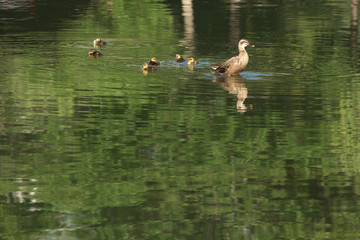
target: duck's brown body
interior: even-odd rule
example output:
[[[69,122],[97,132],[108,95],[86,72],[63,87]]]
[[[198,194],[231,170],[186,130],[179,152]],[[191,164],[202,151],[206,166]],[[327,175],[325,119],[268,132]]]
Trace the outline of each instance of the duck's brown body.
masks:
[[[249,59],[249,57],[245,49],[246,46],[254,47],[254,45],[252,45],[245,39],[241,39],[239,42],[238,46],[239,50],[239,55],[231,58],[228,60],[222,63],[212,66],[213,69],[215,74],[223,75],[226,76],[237,75],[242,72],[245,67],[247,66]]]

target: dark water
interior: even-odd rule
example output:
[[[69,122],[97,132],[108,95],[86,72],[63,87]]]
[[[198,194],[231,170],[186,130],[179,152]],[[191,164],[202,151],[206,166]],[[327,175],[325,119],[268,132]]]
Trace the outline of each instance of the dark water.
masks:
[[[102,0],[84,1],[17,1],[1,0],[0,5],[0,164],[0,239],[270,239],[359,239],[360,203],[360,121],[360,87],[357,9],[350,1],[231,1],[148,1]],[[227,78],[212,75],[210,66],[237,54],[237,43],[240,38],[246,38],[257,47],[249,49],[250,63],[241,75]],[[154,55],[163,62],[156,72],[143,74],[139,66]],[[99,58],[89,58],[87,54],[92,47],[92,41],[99,37],[110,43],[99,50],[105,55]],[[201,63],[192,68],[175,62],[175,53],[199,59]]]

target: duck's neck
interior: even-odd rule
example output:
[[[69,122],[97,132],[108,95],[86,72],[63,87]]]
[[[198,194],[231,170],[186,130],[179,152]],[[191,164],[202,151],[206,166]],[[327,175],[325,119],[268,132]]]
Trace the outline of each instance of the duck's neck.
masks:
[[[246,48],[239,48],[239,55],[246,53],[247,53],[245,49]]]

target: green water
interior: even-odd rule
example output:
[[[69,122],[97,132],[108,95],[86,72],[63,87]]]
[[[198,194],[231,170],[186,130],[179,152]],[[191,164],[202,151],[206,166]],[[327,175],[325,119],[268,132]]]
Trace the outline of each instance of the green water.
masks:
[[[98,0],[34,1],[1,1],[0,9],[0,239],[239,239],[250,240],[309,239],[356,239],[360,237],[358,227],[360,220],[360,82],[357,16],[358,11],[351,1],[248,1],[236,3],[217,0],[202,1]],[[251,60],[242,75],[225,78],[212,75],[210,66],[236,55],[238,40],[244,37],[257,47],[247,49]],[[88,58],[88,52],[92,47],[92,40],[102,37],[109,44],[99,49],[104,55],[99,58]],[[163,63],[158,70],[144,75],[140,67],[154,55]],[[192,68],[175,62],[175,53],[199,59],[200,64]]]

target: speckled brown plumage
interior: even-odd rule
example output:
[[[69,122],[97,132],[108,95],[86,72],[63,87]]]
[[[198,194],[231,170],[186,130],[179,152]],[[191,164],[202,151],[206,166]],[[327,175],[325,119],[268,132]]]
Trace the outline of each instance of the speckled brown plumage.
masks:
[[[239,54],[238,56],[233,57],[226,61],[222,63],[212,66],[212,70],[213,69],[215,74],[223,75],[226,76],[237,75],[242,72],[245,67],[247,66],[249,59],[249,57],[245,49],[246,46],[254,47],[254,45],[252,45],[245,39],[241,39],[238,44]]]

